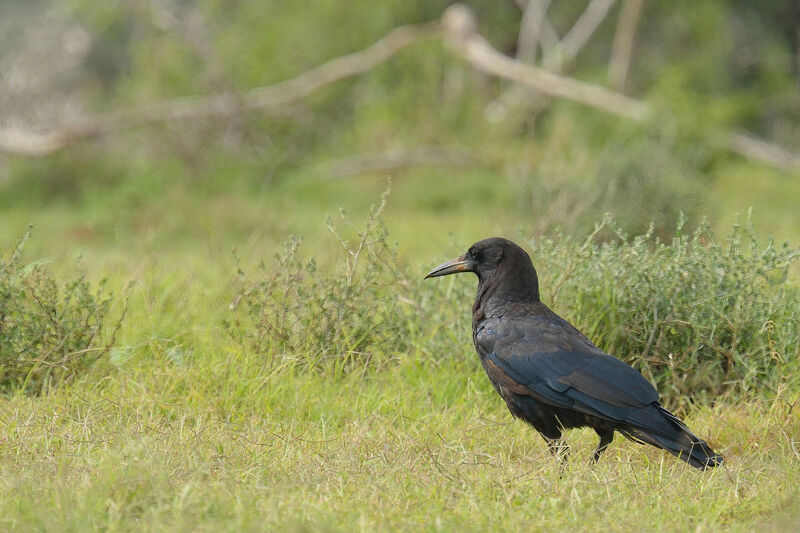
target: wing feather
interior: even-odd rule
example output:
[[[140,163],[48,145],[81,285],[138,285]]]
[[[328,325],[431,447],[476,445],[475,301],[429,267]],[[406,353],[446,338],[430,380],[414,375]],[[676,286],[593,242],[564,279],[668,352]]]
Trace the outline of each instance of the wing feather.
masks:
[[[524,326],[520,328],[515,319],[499,321],[477,333],[476,343],[497,368],[540,400],[561,407],[570,407],[588,414],[599,415],[616,420],[624,420],[636,410],[658,401],[660,396],[651,383],[632,367],[620,360],[604,353],[582,336],[578,337],[567,330],[557,321],[526,316]],[[566,339],[557,343],[551,339]]]

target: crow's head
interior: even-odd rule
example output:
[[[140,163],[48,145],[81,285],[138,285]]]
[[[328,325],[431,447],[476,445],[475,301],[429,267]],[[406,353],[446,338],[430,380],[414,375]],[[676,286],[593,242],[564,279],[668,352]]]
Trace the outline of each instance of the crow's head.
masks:
[[[426,279],[441,276],[462,272],[474,272],[478,277],[480,285],[486,284],[494,286],[498,289],[516,293],[520,296],[524,295],[533,297],[538,300],[538,280],[529,256],[523,249],[514,243],[504,238],[494,237],[477,242],[470,247],[466,253],[457,258],[437,266],[426,275]]]

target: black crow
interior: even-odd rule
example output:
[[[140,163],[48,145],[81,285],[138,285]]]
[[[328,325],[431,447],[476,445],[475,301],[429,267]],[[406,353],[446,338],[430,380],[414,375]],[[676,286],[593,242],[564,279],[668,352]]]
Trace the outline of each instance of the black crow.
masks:
[[[635,442],[647,443],[665,450],[695,467],[703,469],[720,465],[723,460],[707,443],[692,433],[682,421],[659,404],[659,393],[638,371],[615,357],[606,354],[567,321],[557,315],[540,300],[537,274],[527,253],[515,243],[502,238],[490,238],[476,243],[462,256],[435,267],[425,278],[472,271],[478,276],[478,292],[473,308],[473,341],[486,373],[513,415],[526,421],[542,435],[553,453],[565,458],[569,448],[561,440],[563,429],[590,426],[598,433],[600,441],[591,459],[595,463],[612,441],[615,430]]]

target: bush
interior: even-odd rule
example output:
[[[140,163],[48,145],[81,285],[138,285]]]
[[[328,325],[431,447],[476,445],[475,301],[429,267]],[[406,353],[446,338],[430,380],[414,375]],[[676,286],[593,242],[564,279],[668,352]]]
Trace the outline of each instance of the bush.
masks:
[[[690,235],[682,233],[685,221],[681,216],[672,242],[664,243],[650,231],[634,238],[625,234],[608,218],[583,241],[563,236],[530,241],[545,300],[604,349],[636,367],[655,384],[667,402],[677,409],[686,402],[710,400],[721,394],[733,392],[749,395],[778,390],[797,374],[800,345],[800,289],[788,282],[789,267],[800,255],[800,250],[776,247],[771,240],[763,249],[751,225],[735,226],[724,242],[716,239],[705,222]],[[331,226],[344,251],[344,259],[330,272],[319,271],[313,259],[303,263],[298,256],[299,240],[291,240],[273,272],[262,265],[259,280],[250,284],[239,270],[240,290],[232,307],[235,316],[226,325],[229,332],[253,351],[269,358],[269,364],[316,367],[326,362],[343,371],[379,366],[404,353],[426,355],[434,362],[447,357],[474,357],[470,345],[469,311],[476,286],[461,279],[438,283],[422,282],[422,273],[410,274],[387,243],[388,232],[379,218],[386,200],[385,194],[354,248]]]
[[[681,215],[673,240],[665,244],[652,231],[630,238],[610,219],[606,219],[582,242],[567,236],[530,241],[534,262],[539,269],[545,301],[577,324],[596,344],[641,370],[672,404],[714,397],[730,391],[745,393],[777,389],[795,374],[800,353],[800,289],[788,282],[789,267],[800,255],[800,250],[776,247],[771,241],[763,248],[751,224],[735,226],[723,242],[716,238],[705,221],[692,234],[684,234],[685,219]],[[355,245],[351,246],[331,224],[330,229],[342,244],[344,258],[331,273],[318,270],[313,258],[305,263],[298,258],[299,240],[291,240],[273,273],[262,266],[260,279],[249,285],[240,268],[241,287],[234,304],[235,315],[227,330],[253,350],[274,360],[315,366],[325,360],[334,362],[338,368],[367,367],[374,361],[386,362],[399,354],[418,350],[436,359],[467,352],[469,309],[475,285],[462,282],[422,283],[420,273],[412,275],[397,260],[395,250],[387,243],[388,233],[380,218],[386,199],[385,193]]]
[[[723,242],[715,238],[706,222],[690,235],[683,234],[684,218],[679,220],[675,237],[666,245],[650,232],[632,238],[624,234],[611,220],[605,220],[583,243],[567,237],[532,241],[533,257],[543,276],[542,288],[548,299],[604,350],[619,357],[643,372],[673,405],[696,399],[709,400],[725,392],[752,393],[777,390],[797,373],[800,353],[800,290],[788,281],[789,267],[800,255],[800,250],[775,246],[772,240],[763,248],[750,222],[743,227],[737,223]],[[603,234],[611,240],[600,241]]]
[[[110,329],[104,326],[112,304],[112,295],[106,292],[104,280],[94,288],[81,273],[73,280],[61,287],[48,275],[42,266],[37,264],[21,265],[19,260],[21,251],[30,234],[30,228],[8,258],[0,257],[0,391],[6,392],[20,389],[28,393],[38,393],[74,378],[87,371],[92,362],[109,350],[124,316],[124,305],[122,313]]]
[[[277,269],[269,272],[262,261],[259,280],[249,284],[244,273],[239,266],[238,277],[240,289],[231,307],[235,316],[225,323],[227,331],[237,340],[259,355],[267,357],[270,365],[294,363],[304,366],[317,367],[327,362],[338,368],[365,368],[376,363],[383,363],[407,349],[419,332],[419,320],[410,279],[405,270],[398,265],[395,248],[387,241],[388,233],[380,217],[388,195],[388,189],[383,195],[379,206],[372,209],[364,231],[360,233],[353,246],[329,220],[329,228],[341,245],[344,259],[330,272],[320,271],[313,258],[305,262],[299,258],[300,239],[292,237],[281,254],[276,255]],[[343,222],[352,227],[345,214],[341,213]]]

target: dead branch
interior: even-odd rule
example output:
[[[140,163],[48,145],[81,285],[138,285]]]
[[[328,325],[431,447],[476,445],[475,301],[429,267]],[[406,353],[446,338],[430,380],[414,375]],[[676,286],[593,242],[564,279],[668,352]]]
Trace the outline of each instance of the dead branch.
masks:
[[[584,11],[563,39],[559,39],[548,18],[546,12],[550,4],[550,0],[530,0],[523,11],[516,58],[525,63],[534,64],[537,44],[542,48],[542,65],[547,69],[560,75],[565,67],[572,62],[594,33],[605,18],[615,0],[591,0]],[[546,99],[538,98],[536,92],[529,89],[525,90],[518,85],[504,92],[494,103],[499,104],[498,111],[513,108],[516,114],[527,114],[534,108],[541,109],[547,105]]]
[[[442,18],[442,26],[456,45],[455,50],[477,69],[490,74],[530,86],[546,94],[580,103],[596,109],[642,122],[652,115],[652,110],[648,104],[614,91],[555,74],[539,68],[521,63],[499,52],[474,31],[475,24],[471,10],[461,5],[456,4],[449,7]],[[744,132],[720,132],[718,135],[726,149],[750,159],[786,170],[800,171],[800,155],[778,145]]]
[[[245,94],[244,99],[246,103],[254,108],[265,108],[277,106],[308,96],[322,87],[339,80],[361,74],[386,61],[401,49],[417,42],[424,38],[438,33],[438,22],[414,26],[405,26],[397,28],[365,50],[339,57],[289,80],[271,86],[255,89]]]
[[[520,25],[516,57],[523,62],[532,64],[535,63],[536,51],[539,44],[542,26],[551,0],[530,0],[524,10]]]
[[[610,84],[615,90],[622,92],[626,83],[636,32],[643,8],[643,0],[624,0],[615,32],[612,47],[612,54],[609,62],[608,77]]]
[[[66,148],[74,143],[142,125],[209,118],[230,118],[248,109],[279,113],[288,104],[303,98],[334,82],[366,72],[389,58],[403,48],[432,35],[444,35],[456,52],[477,70],[525,85],[550,96],[567,99],[608,113],[641,122],[653,115],[651,107],[645,103],[614,91],[522,63],[499,52],[477,33],[474,15],[465,5],[450,5],[443,15],[441,23],[400,27],[364,50],[336,58],[286,81],[252,90],[239,95],[226,93],[202,97],[187,97],[159,102],[107,114],[75,124],[45,132],[33,133],[13,128],[0,128],[0,151],[23,156],[45,156]],[[741,132],[718,133],[727,149],[746,157],[788,170],[800,170],[800,156],[772,143]]]
[[[540,22],[540,32],[538,44],[541,49],[543,54],[551,54],[559,42],[559,36],[546,16],[543,16]],[[523,13],[523,17],[526,10],[533,1],[541,2],[541,0],[515,0],[516,4]]]
[[[615,0],[591,0],[582,14],[570,30],[560,41],[554,57],[544,59],[544,66],[559,72],[563,69],[563,64],[571,62],[585,45],[605,18]]]
[[[542,20],[539,41],[539,45],[542,51],[543,57],[549,57],[553,55],[560,42],[559,36],[549,19],[545,16]]]
[[[456,4],[449,7],[443,17],[442,26],[453,45],[453,50],[464,58],[480,71],[530,86],[545,94],[570,100],[617,115],[624,116],[642,122],[650,112],[646,104],[602,87],[582,82],[573,78],[565,77],[531,65],[527,65],[505,55],[493,48],[485,39],[475,32],[475,23],[472,12],[464,6]]]
[[[641,122],[652,116],[652,108],[647,104],[613,91],[556,74],[515,60],[494,49],[488,42],[475,32],[474,16],[469,8],[455,3],[443,15],[442,26],[458,53],[479,70],[532,87],[548,95],[568,99],[613,114]],[[787,150],[780,146],[745,132],[717,132],[725,148],[742,156],[786,170],[800,171],[800,155]]]
[[[726,147],[732,151],[753,160],[759,161],[785,170],[800,171],[800,154],[791,152],[780,146],[762,139],[756,137],[746,132],[729,133],[725,142]]]
[[[257,88],[240,95],[228,93],[206,96],[178,98],[114,112],[75,124],[44,132],[30,132],[15,128],[0,128],[0,151],[18,155],[38,157],[49,155],[77,142],[109,134],[119,130],[148,124],[234,116],[246,110],[279,111],[282,106],[305,97],[319,89],[334,82],[366,72],[383,62],[403,48],[437,32],[438,23],[424,25],[399,27],[369,47],[361,51],[336,58],[296,77],[270,86]]]

